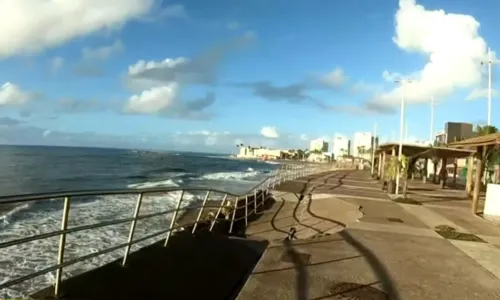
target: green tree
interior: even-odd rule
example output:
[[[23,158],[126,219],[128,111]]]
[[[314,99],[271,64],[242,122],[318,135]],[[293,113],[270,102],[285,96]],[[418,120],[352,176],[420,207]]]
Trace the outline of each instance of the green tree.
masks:
[[[481,171],[483,173],[491,167],[500,164],[500,150],[497,148],[486,148],[486,146],[483,150],[483,158],[485,162]],[[483,126],[477,125],[475,131],[477,136],[482,136],[499,132],[498,128],[494,126],[488,125]]]
[[[310,153],[317,154],[322,154],[323,152],[323,151],[319,149],[315,149],[309,152],[312,152]]]

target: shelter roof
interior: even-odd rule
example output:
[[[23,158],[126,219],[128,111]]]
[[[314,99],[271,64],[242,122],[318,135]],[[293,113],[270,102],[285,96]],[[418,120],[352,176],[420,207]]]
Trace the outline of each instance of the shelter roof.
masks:
[[[459,149],[444,147],[435,147],[419,145],[411,144],[402,144],[402,152],[404,156],[411,157],[416,157],[429,158],[433,157],[454,158],[460,158],[467,157],[475,152],[475,151]],[[398,153],[399,144],[395,143],[386,143],[378,146],[377,153],[384,152],[390,152],[394,148],[396,149],[396,153]]]
[[[479,136],[452,143],[451,143],[447,146],[454,148],[470,148],[482,146],[500,145],[500,133],[495,133],[486,135],[482,136]]]

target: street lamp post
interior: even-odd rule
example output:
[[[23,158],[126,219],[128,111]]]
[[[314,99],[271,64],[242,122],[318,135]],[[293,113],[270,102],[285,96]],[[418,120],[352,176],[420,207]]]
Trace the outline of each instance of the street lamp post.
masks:
[[[396,80],[395,82],[400,84],[401,86],[401,101],[400,122],[400,135],[399,139],[398,160],[399,164],[397,170],[396,184],[395,195],[399,194],[399,187],[401,171],[400,167],[402,155],[403,136],[404,126],[404,116],[405,100],[404,96],[405,88],[405,84],[413,82],[411,80],[407,79],[402,79],[400,80]]]
[[[374,171],[375,155],[377,145],[376,144],[377,127],[377,123],[375,123],[374,126],[374,130],[372,146],[372,151],[371,168],[371,172],[372,176],[374,175]],[[380,162],[379,163],[380,165]]]
[[[434,137],[433,138],[434,118],[434,104],[435,106],[434,100],[434,96],[432,96],[431,98],[430,109],[431,107],[430,124],[430,142],[433,143]]]
[[[491,120],[492,100],[492,64],[500,62],[497,60],[493,61],[492,57],[492,53],[490,48],[488,48],[488,61],[481,61],[481,65],[488,64],[488,102],[487,121],[487,125],[491,127]]]

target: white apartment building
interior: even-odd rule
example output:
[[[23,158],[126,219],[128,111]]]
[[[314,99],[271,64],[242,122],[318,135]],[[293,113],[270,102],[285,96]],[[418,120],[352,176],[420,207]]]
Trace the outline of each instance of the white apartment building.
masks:
[[[350,148],[349,150],[350,143],[349,139],[345,136],[344,135],[336,134],[334,138],[333,146],[333,150],[334,158],[336,159],[342,156],[351,154],[350,153]]]
[[[327,152],[328,150],[328,143],[323,139],[317,139],[315,140],[311,140],[310,145],[310,151],[319,150],[320,150],[323,152]]]
[[[355,134],[354,132],[354,137],[351,151],[353,156],[358,157],[365,154],[372,146],[372,133],[370,132],[356,132]],[[365,153],[360,153],[360,149],[364,149]]]

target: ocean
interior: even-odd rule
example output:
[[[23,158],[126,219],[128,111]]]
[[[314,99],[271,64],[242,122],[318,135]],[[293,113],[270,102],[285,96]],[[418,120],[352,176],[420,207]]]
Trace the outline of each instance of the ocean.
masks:
[[[59,230],[62,213],[62,199],[32,202],[14,206],[1,204],[3,196],[61,191],[100,190],[174,187],[208,187],[237,194],[244,193],[266,178],[280,165],[278,163],[231,159],[228,155],[186,152],[131,150],[119,149],[24,146],[0,146],[0,243],[19,238]],[[0,284],[56,264],[58,237],[46,239],[0,249]],[[131,194],[117,195],[76,197],[72,199],[68,228],[131,217],[137,196]],[[72,233],[67,236],[65,261],[126,242],[130,224],[121,224],[102,228]],[[55,271],[0,291],[0,298],[9,298],[21,297],[52,284],[55,276]],[[180,192],[150,194],[144,198],[140,214],[163,211],[172,208]],[[123,256],[123,248],[116,251],[64,268],[63,278],[74,275],[99,266]],[[169,226],[170,217],[164,215],[138,222],[134,238],[139,238]],[[182,207],[202,199],[204,194],[186,193]],[[132,246],[133,251],[164,238],[164,235]],[[213,194],[214,199],[220,199],[222,195]]]

